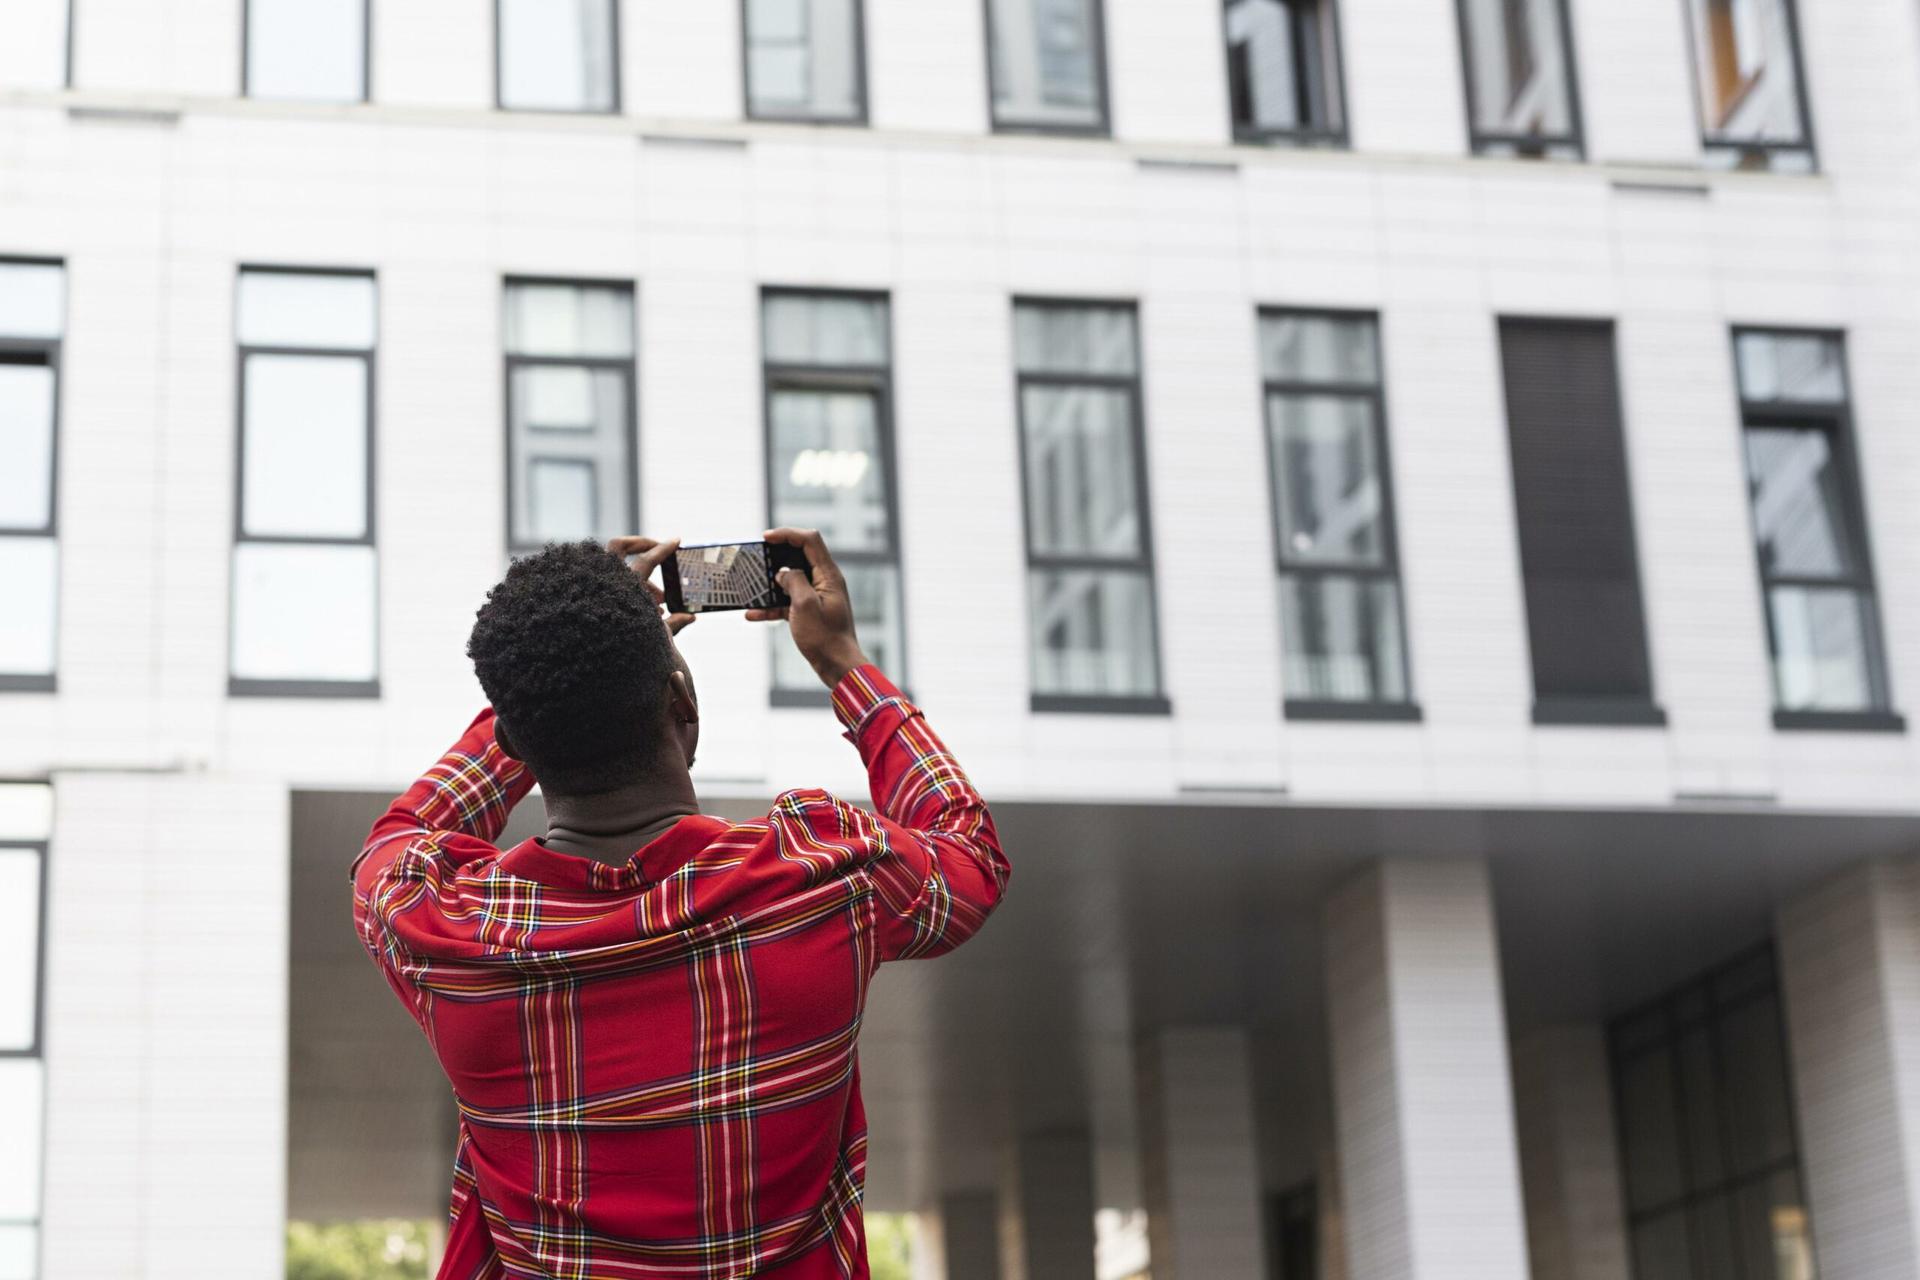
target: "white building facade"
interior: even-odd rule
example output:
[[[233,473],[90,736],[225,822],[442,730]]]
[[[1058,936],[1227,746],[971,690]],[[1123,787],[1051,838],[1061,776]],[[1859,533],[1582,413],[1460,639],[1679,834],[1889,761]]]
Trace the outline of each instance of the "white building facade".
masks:
[[[288,1219],[431,1215],[445,1196],[452,1103],[350,934],[345,870],[371,817],[460,732],[480,697],[461,650],[474,610],[511,555],[551,538],[633,532],[730,541],[785,520],[820,523],[849,561],[867,638],[994,801],[1017,876],[1003,913],[958,956],[881,977],[862,1043],[873,1136],[869,1204],[922,1214],[927,1276],[1575,1280],[1920,1278],[1920,754],[1905,715],[1920,696],[1920,72],[1920,6],[1900,0],[745,0],[7,0],[0,17],[0,1280],[277,1274]],[[827,711],[760,630],[716,616],[685,635],[707,721],[697,783],[716,810],[747,813],[790,785],[862,785]]]

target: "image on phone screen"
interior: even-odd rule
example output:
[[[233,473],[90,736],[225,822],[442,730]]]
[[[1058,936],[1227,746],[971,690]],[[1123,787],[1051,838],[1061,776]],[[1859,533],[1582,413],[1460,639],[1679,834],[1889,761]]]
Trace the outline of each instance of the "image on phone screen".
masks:
[[[788,545],[754,541],[678,547],[673,557],[663,565],[663,583],[669,609],[674,612],[699,613],[732,610],[783,608],[789,603],[786,593],[777,586],[774,575],[783,567],[807,568],[803,551]]]

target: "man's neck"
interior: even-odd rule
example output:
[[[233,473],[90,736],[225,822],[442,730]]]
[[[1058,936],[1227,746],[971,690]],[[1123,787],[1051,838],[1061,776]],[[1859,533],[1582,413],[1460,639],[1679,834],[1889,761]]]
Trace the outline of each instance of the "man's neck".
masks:
[[[671,828],[681,818],[699,813],[699,806],[689,774],[682,768],[646,776],[610,792],[574,796],[554,795],[546,796],[547,830],[540,843],[549,849],[592,859],[613,866],[625,865],[635,852]]]

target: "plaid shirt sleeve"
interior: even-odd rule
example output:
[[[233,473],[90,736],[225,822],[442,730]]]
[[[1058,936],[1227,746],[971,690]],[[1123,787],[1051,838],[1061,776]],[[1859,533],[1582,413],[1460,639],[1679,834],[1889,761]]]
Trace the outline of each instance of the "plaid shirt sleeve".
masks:
[[[871,847],[867,866],[876,889],[876,930],[881,960],[929,957],[953,949],[978,930],[1001,897],[1011,873],[986,804],[924,717],[877,668],[868,664],[851,672],[832,690],[832,705],[868,769],[873,802],[882,816],[866,833]]]
[[[505,755],[494,740],[494,711],[489,707],[478,714],[452,748],[390,806],[374,826],[350,873],[363,890],[416,838],[456,835],[490,843],[498,837],[516,804],[531,790],[535,780],[523,764]]]

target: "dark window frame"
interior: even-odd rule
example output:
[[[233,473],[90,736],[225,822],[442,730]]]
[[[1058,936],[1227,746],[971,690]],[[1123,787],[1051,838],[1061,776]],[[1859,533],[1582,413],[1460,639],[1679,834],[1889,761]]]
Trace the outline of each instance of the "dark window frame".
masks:
[[[68,0],[66,8],[66,20],[64,58],[64,87],[71,90],[74,86],[76,29],[77,25],[77,16],[80,0]]]
[[[1099,102],[1099,118],[1096,123],[1080,125],[1022,121],[1001,121],[997,108],[997,84],[993,53],[994,31],[993,0],[982,0],[984,21],[987,118],[990,132],[998,134],[1020,134],[1098,139],[1112,137],[1112,110],[1104,0],[1089,0],[1094,66],[1094,80]],[[1022,0],[1030,5],[1038,0]]]
[[[1277,305],[1257,307],[1255,332],[1268,319],[1290,317],[1368,322],[1373,328],[1376,374],[1374,383],[1322,382],[1270,378],[1262,368],[1260,419],[1268,457],[1270,520],[1277,576],[1366,578],[1393,581],[1400,594],[1400,642],[1406,699],[1345,700],[1283,696],[1283,714],[1289,720],[1333,720],[1419,722],[1424,714],[1413,694],[1412,664],[1403,567],[1400,557],[1396,499],[1389,442],[1384,343],[1379,312],[1367,309]],[[1365,401],[1371,404],[1375,453],[1382,500],[1380,565],[1333,565],[1322,563],[1291,563],[1281,530],[1280,457],[1267,411],[1270,396],[1296,394]],[[1288,642],[1282,629],[1282,646]]]
[[[36,943],[35,1004],[31,1043],[24,1049],[0,1048],[0,1061],[36,1061],[41,1064],[42,1080],[41,1129],[39,1148],[34,1154],[41,1168],[41,1200],[38,1214],[28,1218],[0,1218],[0,1226],[29,1228],[34,1233],[37,1260],[44,1263],[44,1175],[47,1145],[45,1119],[46,981],[48,948],[50,839],[31,840],[0,837],[0,851],[26,850],[37,854],[39,863],[37,912],[38,928]],[[47,785],[44,780],[28,780],[37,785]],[[34,1274],[41,1274],[45,1268],[37,1266]]]
[[[513,507],[515,476],[513,452],[513,385],[515,370],[524,367],[573,367],[620,373],[623,379],[626,404],[625,420],[621,425],[625,498],[633,517],[632,528],[639,528],[640,497],[639,476],[639,427],[637,389],[640,321],[638,291],[633,281],[614,278],[515,274],[502,277],[500,300],[502,325],[500,345],[503,365],[502,434],[504,464],[503,533],[508,559],[538,552],[543,544],[514,542]],[[612,288],[628,294],[632,324],[632,351],[625,357],[585,356],[516,355],[507,350],[505,320],[508,298],[513,287],[526,285],[577,288]]]
[[[362,78],[360,97],[352,99],[320,99],[311,101],[339,105],[365,104],[373,101],[372,86],[373,0],[362,0],[361,74]],[[253,8],[256,0],[241,0],[241,97],[253,101],[250,36]]]
[[[1634,500],[1632,458],[1626,433],[1624,381],[1621,377],[1617,322],[1613,318],[1503,314],[1495,316],[1496,345],[1501,357],[1502,399],[1510,469],[1509,490],[1514,505],[1517,560],[1521,571],[1522,603],[1528,629],[1530,682],[1534,698],[1531,716],[1534,726],[1600,727],[1664,727],[1669,721],[1659,702],[1652,642],[1652,624],[1646,601],[1639,526]],[[1629,566],[1640,613],[1639,654],[1646,681],[1646,697],[1549,695],[1540,694],[1533,649],[1533,616],[1526,604],[1525,536],[1519,507],[1518,470],[1513,454],[1516,444],[1511,403],[1507,404],[1505,330],[1508,325],[1542,328],[1604,330],[1608,335],[1616,409],[1611,427],[1619,439],[1621,452],[1623,517],[1628,529],[1627,547]]]
[[[58,549],[59,531],[62,417],[64,382],[63,360],[66,320],[63,313],[60,337],[51,339],[0,337],[0,363],[48,367],[54,378],[53,411],[48,481],[49,491],[48,517],[44,526],[28,528],[0,527],[0,537],[17,537],[53,540]],[[58,691],[58,654],[56,649],[54,673],[0,673],[0,692],[45,693]],[[0,255],[0,265],[53,267],[62,271],[63,291],[68,267],[64,259],[28,256]],[[56,583],[54,626],[57,647],[63,594]]]
[[[821,115],[806,113],[762,112],[755,109],[752,79],[751,0],[740,0],[742,93],[743,118],[758,123],[785,123],[861,129],[870,125],[870,89],[867,62],[865,0],[849,0],[853,16],[853,55],[855,62],[855,82],[858,102],[856,111],[849,116]]]
[[[1871,527],[1859,458],[1846,331],[1832,328],[1736,324],[1729,331],[1740,424],[1741,470],[1768,646],[1769,682],[1774,695],[1773,722],[1777,729],[1904,733],[1905,718],[1895,709],[1881,601],[1873,559]],[[1753,519],[1752,485],[1745,450],[1747,431],[1770,427],[1815,428],[1827,434],[1845,503],[1845,532],[1858,550],[1859,569],[1852,576],[1823,576],[1770,573],[1760,554],[1760,531]],[[1874,706],[1862,711],[1784,709],[1777,705],[1778,690],[1774,670],[1780,650],[1769,599],[1774,587],[1839,588],[1860,592],[1868,605],[1864,655]],[[1843,398],[1834,403],[1750,400],[1739,374],[1739,342],[1748,335],[1817,339],[1835,344]]]
[[[1811,173],[1819,173],[1821,166],[1817,135],[1808,88],[1796,0],[1781,0],[1788,29],[1795,80],[1796,100],[1803,141],[1794,143],[1759,141],[1740,142],[1713,138],[1709,132],[1703,109],[1700,75],[1700,53],[1694,29],[1693,6],[1702,0],[1681,0],[1683,23],[1688,44],[1694,113],[1703,152],[1733,154],[1743,159],[1778,154],[1806,154]]]
[[[1228,124],[1233,141],[1244,145],[1268,145],[1286,143],[1343,150],[1351,145],[1349,101],[1344,70],[1343,24],[1339,0],[1318,0],[1327,10],[1331,36],[1330,47],[1324,55],[1328,66],[1328,86],[1339,104],[1338,125],[1324,128],[1266,128],[1242,125],[1235,117],[1230,91],[1228,105]],[[1235,0],[1221,0],[1222,48],[1229,88],[1231,84],[1232,45],[1226,30],[1226,18]]]
[[[232,643],[238,613],[234,579],[230,568],[227,693],[234,697],[378,699],[381,695],[379,665],[382,626],[377,535],[377,403],[380,297],[378,271],[370,269],[245,262],[235,272],[235,446],[232,527],[234,550],[249,542],[277,545],[365,546],[374,550],[376,558],[374,616],[375,677],[367,681],[238,677],[232,674]],[[348,538],[330,535],[251,535],[244,530],[246,424],[246,372],[249,359],[256,355],[363,359],[366,369],[366,423],[365,530],[361,536]],[[237,300],[242,279],[249,274],[300,275],[365,279],[373,283],[376,324],[374,345],[366,349],[248,344],[239,341]]]
[[[1807,1186],[1798,1100],[1793,1093],[1793,1063],[1786,1028],[1785,993],[1772,940],[1753,946],[1609,1020],[1606,1029],[1610,1100],[1613,1106],[1620,1201],[1626,1239],[1629,1274],[1637,1272],[1633,1259],[1634,1232],[1641,1223],[1679,1212],[1688,1224],[1692,1209],[1708,1201],[1733,1194],[1788,1171],[1797,1177],[1804,1197]],[[1695,1185],[1687,1136],[1690,1131],[1685,1088],[1676,1047],[1686,1033],[1705,1028],[1715,1084],[1724,1084],[1728,1077],[1718,1037],[1712,1033],[1724,1017],[1770,997],[1779,1007],[1781,1030],[1780,1055],[1791,1115],[1792,1153],[1744,1175],[1730,1173],[1734,1163],[1731,1136],[1725,1123],[1717,1123],[1722,1169],[1719,1180],[1709,1186]],[[1629,1117],[1623,1094],[1624,1063],[1662,1047],[1671,1055],[1673,1112],[1676,1123],[1674,1149],[1683,1189],[1676,1198],[1636,1210],[1629,1181]],[[1723,997],[1715,991],[1716,981],[1764,958],[1770,962],[1769,983]],[[1659,1037],[1622,1045],[1628,1025],[1658,1014],[1665,1022]],[[1684,1016],[1675,1010],[1689,995],[1698,995],[1702,1012]],[[1701,1274],[1696,1242],[1688,1229],[1689,1257],[1696,1274]],[[1807,1204],[1810,1246],[1817,1250],[1818,1240],[1811,1228],[1812,1206]]]
[[[892,366],[894,353],[892,297],[887,290],[771,285],[759,290],[760,347],[762,382],[762,436],[767,517],[773,528],[776,474],[772,407],[774,394],[781,390],[843,391],[875,395],[879,412],[877,444],[885,490],[889,548],[884,552],[834,549],[837,564],[893,569],[899,582],[898,653],[897,670],[885,673],[901,688],[908,684],[907,588],[901,533]],[[882,365],[775,362],[767,358],[764,323],[766,302],[778,297],[844,299],[884,304],[886,321],[887,362]],[[769,705],[776,707],[821,707],[831,705],[829,689],[784,689],[769,681]]]
[[[1021,371],[1017,347],[1013,353],[1016,442],[1020,465],[1023,548],[1028,580],[1022,584],[1027,618],[1026,635],[1030,655],[1035,641],[1031,615],[1031,574],[1036,571],[1112,570],[1142,574],[1147,583],[1148,613],[1153,643],[1154,693],[1142,695],[1114,695],[1028,692],[1031,711],[1139,715],[1169,715],[1172,709],[1165,682],[1165,664],[1145,436],[1143,347],[1140,330],[1140,309],[1137,300],[1125,298],[1013,295],[1009,316],[1016,322],[1021,307],[1056,310],[1123,309],[1132,314],[1133,371],[1130,375]],[[1036,552],[1033,545],[1032,510],[1025,403],[1028,386],[1084,386],[1125,391],[1129,398],[1129,426],[1141,551],[1136,557],[1126,558]]]
[[[579,107],[575,108],[515,106],[504,102],[504,41],[502,37],[502,6],[512,0],[493,0],[493,54],[494,87],[493,104],[495,110],[538,115],[571,116],[618,116],[624,114],[624,68],[623,33],[621,19],[622,0],[601,0],[607,7],[609,15],[609,35],[612,71],[610,104],[605,107]]]
[[[1568,0],[1540,0],[1557,6],[1561,48],[1566,74],[1569,115],[1567,134],[1559,135],[1531,135],[1481,130],[1477,117],[1477,98],[1473,51],[1473,34],[1466,0],[1455,0],[1469,147],[1471,154],[1499,158],[1555,160],[1550,151],[1559,146],[1571,149],[1572,156],[1560,159],[1560,163],[1583,163],[1588,161],[1579,73]],[[1512,157],[1502,156],[1497,148],[1513,148]]]

